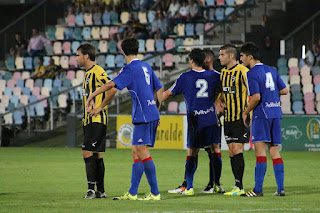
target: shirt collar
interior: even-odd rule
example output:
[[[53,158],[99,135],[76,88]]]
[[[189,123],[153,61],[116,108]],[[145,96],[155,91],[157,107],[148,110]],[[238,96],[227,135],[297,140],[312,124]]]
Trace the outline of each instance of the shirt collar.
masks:
[[[203,70],[205,69],[199,71],[192,69],[193,71],[198,72],[203,72],[207,70]]]
[[[134,59],[132,59],[129,64],[134,61],[140,60],[136,58]]]

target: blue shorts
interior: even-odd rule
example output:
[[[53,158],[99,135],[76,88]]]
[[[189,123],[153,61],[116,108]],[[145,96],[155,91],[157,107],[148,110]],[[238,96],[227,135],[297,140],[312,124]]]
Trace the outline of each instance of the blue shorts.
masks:
[[[251,129],[251,133],[252,143],[259,142],[266,142],[270,143],[274,145],[280,145],[281,143],[281,129],[280,118],[272,118],[268,119],[260,118],[253,118],[252,123]]]
[[[200,130],[196,131],[195,129],[190,126],[188,126],[188,130],[187,147],[190,148],[202,148],[206,146],[208,146],[212,144],[220,144],[221,142],[221,127],[218,126],[218,125],[215,125],[211,126],[205,127]]]
[[[156,121],[152,121],[147,123],[144,123],[134,124],[133,135],[132,141],[132,145],[146,145],[152,147],[153,147],[155,143],[156,135],[158,124],[159,121],[157,119]]]

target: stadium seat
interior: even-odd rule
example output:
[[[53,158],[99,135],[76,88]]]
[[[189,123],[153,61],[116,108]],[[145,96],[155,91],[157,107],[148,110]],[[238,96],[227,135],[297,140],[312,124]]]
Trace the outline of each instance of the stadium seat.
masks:
[[[27,87],[31,89],[32,90],[33,90],[34,84],[34,80],[32,79],[27,79],[25,83],[25,87]]]
[[[4,90],[3,94],[9,97],[13,96],[12,95],[12,92],[13,88],[9,87],[6,87]]]
[[[69,57],[67,56],[61,56],[60,59],[60,64],[63,69],[69,69]]]
[[[21,94],[21,87],[14,87],[12,91],[12,93],[15,97],[16,96],[20,98]]]
[[[32,70],[33,68],[32,61],[32,57],[24,57],[23,61],[24,59],[24,69],[28,70]]]
[[[302,65],[300,72],[301,76],[311,75],[310,74],[310,70],[311,71],[310,67],[306,65],[304,65],[303,67]]]
[[[202,23],[197,23],[195,26],[195,31],[196,35],[203,35],[205,31],[205,25]]]
[[[30,72],[26,71],[23,71],[21,75],[21,80],[25,80],[30,78]]]
[[[47,55],[53,55],[54,53],[53,52],[53,48],[51,44],[44,44],[45,50]]]
[[[287,75],[282,75],[280,76],[284,83],[287,85],[289,84],[289,76]]]
[[[14,70],[15,68],[15,61],[14,57],[8,56],[7,55],[6,61],[5,61],[7,69],[10,70]]]
[[[58,106],[61,108],[66,108],[67,106],[67,100],[68,96],[65,94],[60,94],[58,97]]]
[[[44,61],[43,64],[44,66],[48,66],[49,64],[49,62],[51,58],[50,56],[45,56],[43,57]]]
[[[15,95],[12,95],[10,98],[10,103],[12,103],[16,109],[17,106],[18,108],[19,101],[19,97]]]
[[[17,70],[21,70],[24,69],[24,62],[23,64],[24,60],[23,57],[16,57],[15,60],[15,67]]]
[[[225,4],[225,0],[216,0],[216,6],[224,6]]]
[[[111,16],[110,12],[107,11],[103,13],[102,18],[103,25],[111,25]]]
[[[95,26],[95,28],[94,26],[91,30],[91,35],[92,39],[99,40],[100,40],[100,27]]]
[[[48,89],[52,90],[53,84],[53,80],[51,79],[45,79],[43,85],[45,87],[50,88]]]
[[[162,59],[164,63],[164,66],[167,67],[173,67],[173,54],[169,53],[167,53],[163,55],[163,59]]]
[[[50,96],[51,89],[47,87],[43,86],[41,89],[40,96],[45,96],[46,97]]]
[[[78,13],[77,15],[76,13],[75,19],[76,25],[79,26],[83,26],[84,24],[84,17],[82,13]]]
[[[318,75],[320,75],[320,66],[315,66],[311,68],[311,71],[313,76]]]
[[[99,11],[94,13],[92,19],[93,17],[93,24],[96,25],[100,25],[103,23],[101,21],[102,15]]]
[[[64,31],[64,40],[72,40],[73,38],[74,32],[73,28],[65,28]]]
[[[76,73],[76,79],[78,79],[82,81],[83,80],[85,75],[85,71],[81,70],[78,70]]]
[[[89,27],[84,27],[82,31],[82,36],[84,40],[87,40],[91,39],[91,28]]]
[[[56,78],[55,80],[54,78],[53,84],[53,88],[59,88],[57,89],[61,88],[62,84],[62,81],[61,80]]]
[[[152,10],[149,10],[147,16],[149,23],[152,23],[153,22],[155,17],[156,11]]]
[[[106,59],[105,55],[98,55],[96,59],[96,64],[102,67],[102,68],[106,68],[105,64],[106,60]]]
[[[301,85],[299,84],[291,84],[290,89],[290,91],[293,93],[302,91],[301,90]]]
[[[7,107],[9,104],[11,95],[9,96],[8,96],[4,94],[1,99],[0,104],[2,106]]]
[[[171,38],[167,38],[165,41],[165,49],[168,50],[173,49],[175,46],[174,39]]]
[[[139,11],[138,14],[138,19],[141,24],[148,24],[147,15],[148,14],[144,11]]]
[[[29,101],[28,103],[29,99],[29,95],[21,95],[20,98],[20,103],[24,105],[28,105]]]
[[[107,55],[106,60],[106,67],[109,68],[115,68],[116,67],[115,62],[115,55]]]
[[[179,108],[179,114],[186,114],[187,112],[185,101],[180,101],[182,102],[179,102],[178,110]]]
[[[36,79],[34,83],[34,87],[39,87],[40,89],[43,85],[43,79],[38,79],[40,78]]]
[[[16,85],[16,87],[24,88],[25,81],[23,80],[17,80]]]
[[[74,14],[68,14],[67,18],[66,19],[67,25],[71,27],[75,26],[76,23],[75,20],[76,19]]]
[[[36,116],[41,117],[43,117],[45,114],[45,104],[42,102],[38,102],[40,103],[35,104],[35,108]]]
[[[168,104],[168,114],[177,114],[178,112],[178,102],[174,101],[170,101]]]
[[[64,40],[64,27],[58,26],[60,27],[56,27],[55,36],[57,41],[58,40]]]
[[[9,87],[14,88],[16,85],[16,80],[12,79],[11,79],[7,81],[7,87]]]
[[[302,101],[303,99],[303,94],[300,92],[296,92],[291,94],[293,95],[291,97],[293,102],[296,101]]]
[[[56,39],[55,36],[56,28],[54,27],[48,27],[47,34],[47,38],[50,40],[55,40]]]
[[[245,0],[235,0],[236,4],[239,5],[244,4]]]
[[[71,80],[69,79],[63,79],[63,83],[62,86],[66,88],[68,88],[72,87],[71,82]]]
[[[24,110],[17,110],[19,111],[14,111],[13,114],[14,125],[22,125],[23,123]]]
[[[115,25],[119,24],[119,14],[115,12],[111,12],[110,19],[111,17],[111,25]]]
[[[13,123],[12,113],[7,113],[9,114],[5,114],[4,117],[5,125],[12,125]]]
[[[315,93],[320,93],[320,84],[316,84],[315,86],[315,90],[314,88]]]
[[[304,94],[308,93],[313,92],[313,88],[314,90],[313,86],[314,88],[313,84],[307,84],[309,85],[304,85],[302,89],[303,93]]]
[[[117,42],[113,40],[112,40],[108,42],[108,52],[111,53],[117,53]]]
[[[310,75],[308,76],[302,76],[302,80],[301,81],[303,86],[309,84],[313,83],[312,82],[312,76]]]
[[[289,68],[294,67],[298,67],[299,66],[298,61],[298,59],[296,58],[289,58],[288,62],[288,66]]]
[[[69,41],[65,41],[67,42],[64,42],[62,46],[63,52],[65,55],[70,55],[71,53],[71,43]]]
[[[14,72],[13,76],[12,77],[13,80],[17,80],[16,81],[21,79],[21,72]]]
[[[156,39],[155,42],[155,50],[158,52],[163,52],[164,50],[164,40],[162,39]]]
[[[129,12],[123,11],[122,13],[121,11],[120,18],[122,24],[127,24],[127,23],[129,20],[129,16],[130,16]]]
[[[215,4],[215,0],[207,0],[205,1],[207,6],[214,6]]]
[[[319,75],[315,75],[313,79],[313,82],[315,85],[320,84],[320,73]]]
[[[214,25],[214,23],[209,22],[205,24],[205,31],[207,31],[213,27]],[[213,31],[212,29],[210,32],[209,31],[207,35],[213,35]]]
[[[62,47],[61,42],[57,41],[55,42],[54,42],[53,46],[53,50],[55,55],[61,55],[62,53]]]
[[[177,36],[185,36],[185,24],[180,23],[176,25],[177,28],[176,32],[177,30]]]
[[[80,45],[80,42],[78,41],[73,41],[72,43],[71,50],[72,48],[72,53],[75,54],[76,54],[77,50],[77,49]]]
[[[110,37],[109,38],[110,32],[109,31],[109,27],[105,26],[103,26],[100,31],[101,38],[104,39],[109,39]]]
[[[150,59],[144,61],[147,63],[152,67],[154,66],[154,58],[150,58]],[[154,56],[152,54],[148,53],[144,56],[144,58],[148,58]]]
[[[295,75],[299,75],[299,67],[290,67],[289,70],[289,74],[290,76]]]
[[[101,54],[102,53],[107,53],[108,49],[108,42],[105,40],[100,40],[99,43],[98,48]]]
[[[116,63],[116,67],[122,68],[124,66],[125,62],[125,57],[121,54],[117,54],[119,55],[116,55],[115,59]]]
[[[294,101],[292,105],[292,109],[294,113],[295,114],[305,114],[303,110],[303,102],[301,101]]]
[[[75,71],[73,70],[69,70],[67,73],[66,79],[70,79],[71,80],[75,79]]]
[[[194,39],[190,37],[186,38],[185,39],[183,45],[187,46],[194,45]],[[185,50],[190,51],[191,51],[191,48],[190,47],[186,47]]]
[[[224,15],[225,13],[224,8],[219,7],[221,8],[216,8],[215,12],[215,16],[217,21],[220,21],[224,19]]]
[[[185,26],[185,35],[188,36],[194,36],[194,24],[192,23],[187,23]]]
[[[75,40],[81,41],[82,39],[82,33],[83,29],[81,28],[75,28],[74,32],[74,36]]]
[[[92,16],[92,14],[90,13],[84,13],[84,22],[86,26],[89,26],[93,25]]]
[[[234,7],[227,7],[225,10],[225,16],[228,16],[229,15],[235,10]]]
[[[139,47],[138,52],[141,53],[145,52],[145,40],[143,39],[138,39],[139,45]]]
[[[291,85],[296,84],[300,84],[300,76],[298,75],[294,75],[290,76],[290,83]]]
[[[149,52],[154,52],[155,50],[154,43],[155,43],[154,39],[147,39],[146,42],[146,51]]]

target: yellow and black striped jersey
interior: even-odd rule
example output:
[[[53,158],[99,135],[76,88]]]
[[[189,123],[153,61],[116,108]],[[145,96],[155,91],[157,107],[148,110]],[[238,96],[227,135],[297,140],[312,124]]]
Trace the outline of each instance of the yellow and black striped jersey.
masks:
[[[82,89],[83,89],[82,95],[83,95],[82,99],[83,109],[83,125],[85,126],[90,123],[102,123],[106,125],[107,125],[108,114],[108,110],[107,106],[101,111],[99,115],[95,116],[89,116],[87,111],[85,107],[86,102],[89,95],[94,92],[110,80],[110,79],[107,74],[103,68],[97,65],[94,65],[94,66],[86,71],[84,78],[83,85]],[[96,108],[99,107],[106,96],[106,93],[101,93],[94,98],[95,106]]]
[[[226,103],[225,113],[224,114],[224,118],[225,122],[229,122],[236,121],[242,119],[242,114],[248,104],[247,86],[246,75],[247,71],[248,73],[248,68],[240,64],[236,64],[233,68],[227,69],[226,67],[221,70],[220,78],[222,82],[222,85]]]

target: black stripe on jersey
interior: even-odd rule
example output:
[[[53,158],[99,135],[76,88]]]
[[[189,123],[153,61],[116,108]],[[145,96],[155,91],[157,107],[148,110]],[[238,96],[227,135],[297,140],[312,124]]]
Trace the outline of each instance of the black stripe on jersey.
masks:
[[[103,109],[100,113],[101,119],[101,123],[104,123],[104,115],[105,111]],[[107,92],[103,92],[102,95],[102,100],[101,105],[104,99],[105,99],[106,93]]]
[[[104,84],[106,84],[106,81],[103,79],[101,79],[101,82]]]
[[[234,109],[235,113],[233,114],[234,116],[234,120],[237,120],[237,116],[239,112],[238,109],[239,105],[238,107],[238,101],[237,97],[241,94],[237,93],[237,87],[239,88],[236,83],[238,79],[239,85],[240,83],[241,85],[240,78],[239,79],[236,78],[240,76],[237,76],[238,72],[242,72],[240,71],[235,71],[234,73],[235,81],[233,82],[233,86],[235,86],[235,93],[233,94],[234,100],[234,107],[235,105]],[[233,121],[232,117],[231,115],[231,118]],[[240,98],[241,100],[241,97]]]
[[[96,83],[96,78],[95,73],[92,74],[91,89],[90,87],[91,91],[90,90],[91,94],[90,92],[91,95],[94,91],[95,93]],[[92,118],[91,115],[89,118],[89,122],[92,123]],[[96,103],[96,98],[97,98],[95,95],[94,99],[94,103]]]
[[[241,75],[239,79],[240,83],[239,84],[239,88],[240,104],[240,109],[241,115],[240,113],[240,118],[242,118],[242,112],[244,111],[243,102],[244,101],[246,101],[246,99],[244,100],[242,100],[243,96],[243,91],[242,93],[243,89],[242,91],[243,87],[243,83],[244,81],[242,73],[239,75]]]

